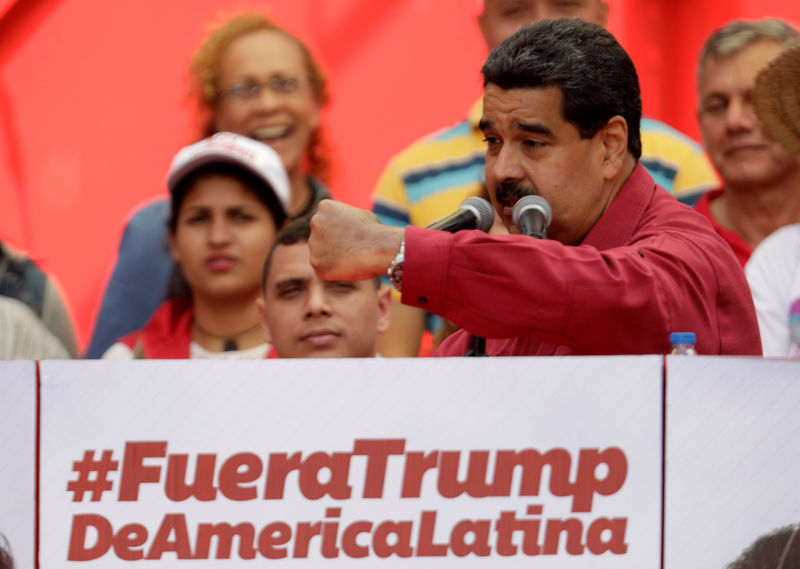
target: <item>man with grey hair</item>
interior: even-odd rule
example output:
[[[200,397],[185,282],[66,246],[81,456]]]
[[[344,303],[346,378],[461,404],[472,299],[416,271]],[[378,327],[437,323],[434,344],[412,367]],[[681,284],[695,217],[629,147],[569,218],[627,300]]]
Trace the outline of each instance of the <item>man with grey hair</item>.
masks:
[[[732,247],[742,265],[746,263],[754,247],[773,231],[787,224],[800,222],[800,163],[767,135],[753,109],[750,98],[757,74],[771,59],[788,47],[800,42],[800,35],[795,28],[778,19],[766,19],[758,21],[733,21],[713,33],[707,40],[701,52],[698,70],[699,109],[698,115],[703,141],[722,181],[722,187],[703,196],[696,205],[696,209],[710,220],[715,229]]]

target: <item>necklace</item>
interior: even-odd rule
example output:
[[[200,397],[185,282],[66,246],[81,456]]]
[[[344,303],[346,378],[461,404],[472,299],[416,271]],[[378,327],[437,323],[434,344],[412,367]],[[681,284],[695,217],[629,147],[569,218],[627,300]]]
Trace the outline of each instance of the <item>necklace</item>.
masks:
[[[262,324],[259,322],[241,331],[230,335],[219,335],[210,332],[199,325],[196,320],[193,320],[192,326],[204,335],[210,338],[222,341],[222,351],[236,351],[239,349],[237,339],[239,339],[246,334],[259,327]]]

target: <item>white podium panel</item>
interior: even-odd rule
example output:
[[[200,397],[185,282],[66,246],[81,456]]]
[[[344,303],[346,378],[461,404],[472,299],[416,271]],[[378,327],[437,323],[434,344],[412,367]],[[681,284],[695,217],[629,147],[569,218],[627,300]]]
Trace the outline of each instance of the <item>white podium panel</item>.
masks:
[[[667,409],[665,519],[665,569],[722,569],[759,537],[783,526],[800,521],[800,362],[751,358],[693,357],[671,357],[667,358]]]
[[[245,361],[241,362],[46,362],[42,364],[40,559],[42,569],[69,567],[125,567],[140,559],[173,567],[232,567],[273,560],[290,567],[517,567],[534,563],[541,568],[657,568],[660,562],[662,358],[655,356],[611,358],[493,358]]]
[[[17,569],[32,569],[34,564],[35,509],[36,401],[36,374],[35,363],[31,361],[0,361],[0,534],[4,534],[12,550]]]

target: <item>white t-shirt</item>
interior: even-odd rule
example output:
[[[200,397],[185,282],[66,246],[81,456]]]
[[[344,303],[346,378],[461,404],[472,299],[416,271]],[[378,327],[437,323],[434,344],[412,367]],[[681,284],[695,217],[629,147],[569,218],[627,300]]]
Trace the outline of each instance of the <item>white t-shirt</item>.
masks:
[[[261,359],[265,358],[269,351],[271,345],[267,343],[261,344],[252,348],[234,351],[212,352],[207,350],[192,340],[189,350],[189,359],[207,359],[230,360],[253,359]],[[103,354],[102,359],[109,360],[130,360],[135,359],[134,350],[123,343],[118,342],[114,344]]]
[[[794,224],[780,228],[765,239],[757,246],[745,267],[745,271],[755,305],[759,326],[764,356],[800,358],[800,224]]]

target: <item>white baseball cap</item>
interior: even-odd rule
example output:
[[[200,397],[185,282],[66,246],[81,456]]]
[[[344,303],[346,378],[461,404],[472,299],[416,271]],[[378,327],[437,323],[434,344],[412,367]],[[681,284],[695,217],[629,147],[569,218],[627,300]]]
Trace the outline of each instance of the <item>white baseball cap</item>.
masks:
[[[166,184],[171,194],[177,186],[189,175],[202,166],[215,163],[224,163],[236,165],[248,171],[264,182],[272,190],[287,215],[291,201],[291,190],[287,174],[277,153],[267,145],[244,136],[228,132],[220,132],[198,142],[182,148],[175,156],[168,172]]]

